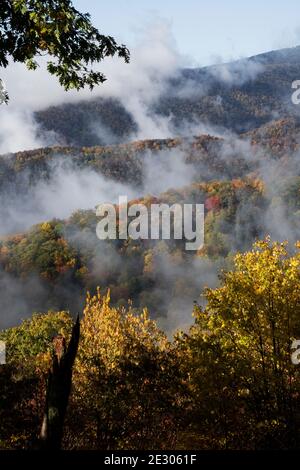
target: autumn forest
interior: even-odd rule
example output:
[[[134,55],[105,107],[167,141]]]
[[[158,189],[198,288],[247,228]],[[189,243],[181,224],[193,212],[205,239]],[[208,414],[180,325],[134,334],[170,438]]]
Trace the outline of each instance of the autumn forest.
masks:
[[[300,449],[300,304],[300,108],[291,100],[293,80],[300,78],[300,46],[268,52],[232,62],[204,67],[173,66],[173,48],[163,49],[162,60],[157,65],[148,48],[129,51],[126,46],[99,32],[88,15],[79,13],[70,1],[4,0],[0,6],[0,96],[0,347],[0,401],[0,450],[273,450]],[[118,196],[126,195],[129,206],[204,204],[204,244],[195,251],[186,250],[186,237],[165,239],[120,238],[100,240],[97,234],[97,205],[110,202],[119,214]],[[8,73],[20,64],[25,64],[22,77],[32,94],[32,106]],[[101,73],[102,59],[118,63]],[[34,76],[46,87],[40,97]],[[160,47],[152,37],[159,58]],[[40,73],[38,59],[46,66]],[[122,229],[117,218],[116,234]]]

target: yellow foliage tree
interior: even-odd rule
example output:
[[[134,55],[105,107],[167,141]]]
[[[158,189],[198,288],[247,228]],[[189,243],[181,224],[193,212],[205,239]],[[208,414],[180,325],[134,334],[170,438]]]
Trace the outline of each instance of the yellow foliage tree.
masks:
[[[194,397],[194,422],[200,434],[210,436],[209,446],[219,447],[282,448],[299,446],[300,439],[299,426],[300,407],[299,402],[300,385],[299,380],[299,368],[291,362],[291,347],[293,339],[300,338],[300,260],[299,245],[293,254],[289,253],[286,243],[273,243],[269,239],[256,243],[251,251],[235,256],[235,270],[223,274],[221,287],[214,289],[206,289],[205,296],[207,304],[205,308],[199,306],[195,307],[195,324],[188,335],[180,339],[186,369],[189,373],[191,392]]]
[[[128,309],[111,307],[109,294],[101,296],[99,288],[95,296],[88,295],[81,326],[81,339],[73,377],[74,386],[73,397],[73,419],[79,424],[76,436],[69,435],[69,442],[78,447],[100,448],[145,449],[168,447],[173,444],[176,434],[176,422],[179,403],[179,375],[174,352],[165,335],[149,317],[146,309],[139,315],[135,314],[129,304]]]

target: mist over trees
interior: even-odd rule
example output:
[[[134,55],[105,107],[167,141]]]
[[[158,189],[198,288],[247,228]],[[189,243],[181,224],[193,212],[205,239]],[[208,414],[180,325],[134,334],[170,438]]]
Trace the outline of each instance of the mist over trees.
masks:
[[[22,64],[35,73],[26,75],[25,87],[15,87],[16,101],[10,100],[3,86],[0,125],[0,340],[6,344],[6,364],[0,364],[0,449],[97,450],[213,450],[300,449],[299,357],[291,347],[300,336],[300,236],[300,124],[298,108],[291,102],[290,85],[300,71],[300,47],[267,53],[230,63],[201,68],[185,68],[164,24],[147,32],[145,42],[135,49],[124,75],[118,68],[104,69],[105,58],[118,57],[129,63],[129,49],[95,28],[89,15],[77,11],[70,0],[2,0],[0,7],[0,65],[4,75]],[[204,204],[206,241],[200,250],[185,251],[186,239],[97,239],[97,204],[111,202],[119,215],[118,199],[126,194],[129,206],[141,202],[148,210],[152,204]],[[53,74],[59,81],[58,91],[44,77],[42,67],[46,63],[46,77]],[[35,93],[36,84],[43,85],[50,95]],[[113,77],[108,87],[96,87],[107,79]],[[76,94],[85,87],[95,94]],[[116,232],[121,230],[118,218]]]
[[[299,368],[291,362],[291,338],[299,336],[299,267],[300,263],[299,246],[290,254],[286,245],[266,240],[256,244],[250,251],[236,255],[233,270],[223,273],[220,288],[206,290],[204,294],[207,302],[205,308],[196,305],[194,311],[195,322],[186,333],[178,331],[173,339],[168,339],[145,310],[136,315],[131,306],[115,308],[111,305],[109,294],[88,295],[81,322],[81,338],[73,372],[73,386],[64,429],[63,448],[70,449],[230,449],[299,448]],[[0,436],[1,448],[30,448],[36,441],[43,412],[41,403],[46,384],[47,370],[51,363],[52,337],[59,334],[69,338],[73,321],[66,312],[49,312],[41,315],[37,314],[17,327],[1,332],[0,339],[7,341],[7,366],[1,369],[1,419]]]

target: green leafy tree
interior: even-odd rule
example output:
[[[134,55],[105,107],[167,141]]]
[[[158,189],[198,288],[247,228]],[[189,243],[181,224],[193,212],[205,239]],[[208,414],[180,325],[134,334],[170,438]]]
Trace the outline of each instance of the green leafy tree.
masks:
[[[95,28],[91,22],[89,14],[83,14],[76,10],[70,0],[2,0],[0,7],[0,67],[7,67],[11,58],[14,62],[24,63],[28,69],[34,70],[38,67],[37,56],[46,55],[49,59],[46,64],[49,73],[57,76],[61,85],[67,90],[73,88],[78,90],[87,85],[90,89],[106,80],[104,74],[91,68],[95,64],[107,57],[116,55],[129,62],[129,52],[125,45],[118,45],[113,37],[103,35]]]
[[[69,338],[72,328],[72,319],[67,312],[49,312],[45,314],[35,314],[29,319],[24,320],[20,325],[0,332],[0,340],[6,341],[7,363],[0,366],[0,449],[23,448],[32,447],[37,440],[41,425],[44,409],[46,380],[51,362],[53,347],[52,338],[59,335]]]

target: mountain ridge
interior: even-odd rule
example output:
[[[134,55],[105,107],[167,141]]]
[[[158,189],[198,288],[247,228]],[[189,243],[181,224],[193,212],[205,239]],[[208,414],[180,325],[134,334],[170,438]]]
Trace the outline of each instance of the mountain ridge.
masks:
[[[200,123],[235,132],[240,134],[257,128],[276,118],[283,117],[299,117],[299,108],[291,102],[292,82],[300,77],[300,46],[272,51],[232,62],[199,68],[181,69],[175,77],[170,77],[165,84],[163,93],[150,106],[147,112],[151,115],[169,119],[174,134],[184,135],[183,123],[196,125]],[[77,146],[125,143],[132,139],[138,133],[138,125],[132,112],[118,98],[108,98],[98,97],[92,99],[52,106],[40,111],[35,112],[35,118],[40,127],[40,132],[50,131],[55,133],[59,143]]]

